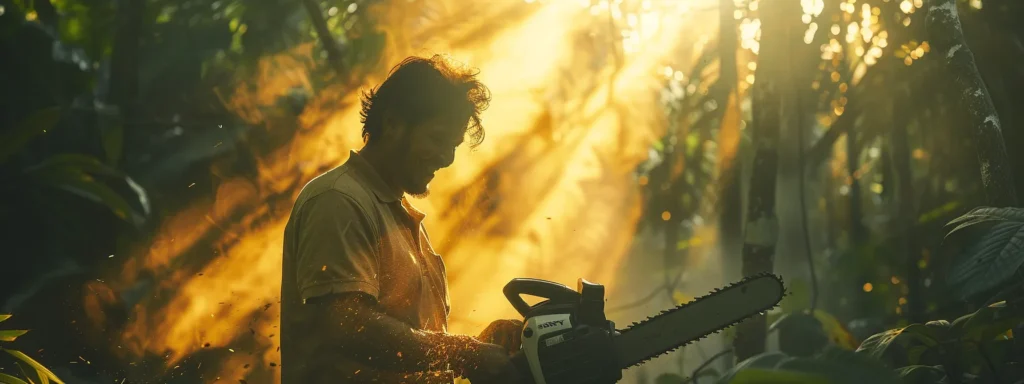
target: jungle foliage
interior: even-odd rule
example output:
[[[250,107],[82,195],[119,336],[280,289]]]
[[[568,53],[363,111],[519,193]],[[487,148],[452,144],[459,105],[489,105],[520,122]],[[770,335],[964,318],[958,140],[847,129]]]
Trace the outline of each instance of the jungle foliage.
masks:
[[[1024,381],[1023,298],[1024,210],[987,201],[969,117],[936,43],[927,21],[930,2],[883,0],[821,0],[776,20],[763,34],[785,33],[763,49],[777,49],[769,54],[789,58],[787,103],[766,113],[777,113],[779,176],[798,181],[799,193],[780,193],[776,201],[799,207],[800,233],[811,278],[786,276],[791,293],[780,312],[767,315],[765,333],[779,338],[779,351],[755,355],[733,364],[728,353],[710,364],[658,377],[656,383],[865,383],[1018,383]],[[311,94],[337,84],[348,84],[378,67],[389,37],[367,9],[389,1],[343,1],[0,0],[0,176],[0,200],[6,229],[0,235],[8,253],[21,256],[0,282],[0,293],[32,287],[33,301],[17,301],[18,318],[33,318],[32,328],[54,334],[43,354],[56,363],[75,359],[70,345],[94,345],[104,335],[57,334],[82,312],[73,306],[66,317],[50,314],[50,304],[71,273],[80,283],[133,240],[150,236],[160,218],[202,197],[218,179],[209,169],[232,175],[256,175],[259,156],[285,144],[295,130],[250,123],[224,106],[240,81],[257,75],[260,58],[312,45],[311,86],[281,98],[266,115],[292,121],[304,110]],[[662,101],[668,129],[651,147],[649,159],[635,171],[644,198],[642,228],[664,236],[665,287],[675,289],[688,256],[711,244],[742,244],[752,187],[751,165],[765,119],[754,118],[755,109],[776,108],[751,95],[761,76],[753,43],[763,38],[743,34],[773,1],[723,1],[720,31],[694,59],[670,65],[691,70],[665,78]],[[964,33],[999,118],[1006,145],[1024,142],[1024,47],[1024,4],[1010,0],[958,1]],[[26,356],[4,349],[26,364],[19,372],[29,382],[59,379]],[[122,369],[112,356],[74,367],[77,375]],[[1024,190],[1024,151],[1009,151],[1005,166],[1014,170],[1017,191]],[[887,32],[863,40],[849,25],[862,23],[864,12]],[[720,223],[719,239],[700,237],[696,229],[708,222]],[[25,331],[0,331],[0,342],[14,342]],[[134,302],[130,292],[109,313],[121,313]],[[722,253],[739,266],[741,248]],[[124,315],[110,317],[110,330],[124,324]],[[21,383],[23,379],[0,373],[0,382]]]

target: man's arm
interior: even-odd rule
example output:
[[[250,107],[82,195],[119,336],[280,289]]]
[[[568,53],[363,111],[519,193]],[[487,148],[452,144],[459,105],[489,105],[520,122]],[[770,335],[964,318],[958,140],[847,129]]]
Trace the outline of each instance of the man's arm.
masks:
[[[449,369],[461,376],[468,376],[481,369],[488,370],[488,358],[499,357],[507,360],[507,355],[502,347],[483,343],[469,336],[447,334],[412,329],[404,323],[380,312],[376,307],[376,301],[368,295],[359,293],[345,293],[314,298],[307,301],[307,305],[317,306],[325,315],[321,329],[329,330],[325,337],[340,348],[344,354],[359,362],[387,371],[404,372],[444,371]]]
[[[380,270],[378,246],[383,235],[375,230],[370,217],[351,196],[337,191],[328,191],[308,200],[299,213],[295,263],[300,294],[306,305],[317,306],[321,315],[308,325],[325,334],[321,341],[330,348],[336,348],[356,360],[385,371],[406,372],[438,371],[448,369],[464,377],[496,375],[509,366],[508,355],[500,346],[482,343],[470,337],[417,330],[400,321],[383,313],[377,306]]]

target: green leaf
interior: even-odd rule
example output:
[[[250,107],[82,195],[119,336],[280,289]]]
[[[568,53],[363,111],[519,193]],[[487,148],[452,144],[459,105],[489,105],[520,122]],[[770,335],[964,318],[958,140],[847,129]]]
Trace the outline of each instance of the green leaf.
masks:
[[[877,360],[854,352],[836,347],[828,347],[820,354],[811,358],[798,358],[783,362],[780,366],[781,369],[819,375],[827,378],[830,383],[855,384],[869,383],[876,384],[899,384],[899,377],[890,369]]]
[[[858,348],[856,352],[885,362],[895,367],[905,365],[910,360],[910,349],[917,346],[934,347],[940,346],[941,334],[936,330],[921,324],[912,324],[906,327],[887,331],[873,335],[864,341]]]
[[[13,376],[4,373],[0,373],[0,384],[30,384],[25,381]]]
[[[117,108],[111,107],[97,108],[99,130],[100,129],[102,143],[106,157],[107,163],[111,165],[116,165],[121,156],[123,150],[124,132],[124,128]]]
[[[964,299],[998,288],[1013,278],[1024,263],[1024,209],[1014,208],[979,208],[951,222],[950,225],[958,225],[946,237],[962,234],[965,249],[954,260],[947,279],[949,285]]]
[[[658,140],[652,143],[652,147],[659,153],[664,151],[664,143],[662,140]]]
[[[909,348],[908,355],[908,359],[911,364],[916,364],[920,363],[921,357],[929,350],[929,346],[916,346]]]
[[[921,214],[918,219],[918,223],[921,224],[927,223],[938,219],[955,210],[961,206],[960,202],[956,201],[952,201],[925,213]]]
[[[4,349],[4,351],[24,362],[28,364],[39,372],[42,380],[44,384],[51,380],[59,384],[64,384],[54,373],[44,366],[27,355],[17,350]]]
[[[118,170],[110,167],[104,164],[98,159],[91,156],[80,154],[59,154],[48,157],[40,163],[27,168],[26,172],[30,174],[63,171],[88,173],[116,177],[125,177],[126,175]]]
[[[940,366],[912,365],[910,366],[902,367],[896,370],[903,382],[909,384],[929,384],[942,382],[942,381],[946,376],[944,369]]]
[[[829,313],[818,308],[814,313],[815,318],[821,323],[826,334],[832,342],[834,344],[844,349],[853,350],[857,349],[858,345],[856,339],[838,319]]]
[[[12,317],[12,315],[10,314],[0,314],[0,322],[2,322]]]
[[[665,373],[656,377],[653,384],[684,384],[689,383],[692,381],[677,374],[669,373]]]
[[[29,330],[0,330],[0,341],[7,342],[12,342],[16,340],[16,338],[27,333]]]
[[[782,362],[791,358],[782,353],[776,352],[770,352],[754,356],[739,363],[730,370],[724,373],[720,378],[719,383],[730,383],[737,374],[745,370],[754,369],[759,369],[770,370],[774,369]]]
[[[31,367],[26,367],[27,364],[21,361],[17,361],[16,364],[23,376],[27,379],[30,384],[36,384],[32,377],[29,373],[31,371]],[[39,374],[38,371],[35,371],[37,378]]]
[[[60,117],[60,110],[56,107],[52,107],[34,111],[28,116],[20,122],[15,124],[13,129],[0,135],[0,164],[4,163],[13,155],[21,150],[37,135],[41,134],[50,129],[57,123]]]
[[[1024,323],[1024,313],[1021,309],[1009,306],[1003,301],[982,308],[970,315],[963,317],[964,320],[960,321],[956,330],[959,334],[960,338],[977,342],[990,341],[1012,329],[1019,324]]]
[[[108,176],[122,177],[130,186],[134,183],[122,173],[103,164],[94,158],[88,156],[72,154],[54,156],[40,164],[28,169],[29,175],[35,178],[42,183],[70,192],[107,207],[118,217],[135,225],[141,225],[145,219],[145,214],[138,211],[122,196],[105,184],[93,178],[92,174],[100,174]],[[144,191],[136,190],[141,194],[137,196],[144,208],[146,207]]]
[[[721,377],[721,374],[714,368],[709,367],[705,367],[693,377],[690,379],[696,379],[713,376],[717,378],[717,377]]]
[[[727,383],[732,384],[828,384],[831,382],[824,377],[817,375],[797,372],[781,371],[775,371],[759,369],[750,369],[739,372],[732,380]]]
[[[965,214],[949,222],[947,226],[957,225],[955,229],[948,234],[951,235],[959,230],[988,221],[1024,221],[1024,209],[1011,207],[1007,208],[985,207],[978,207]]]
[[[791,357],[781,353],[767,353],[750,358],[738,364],[720,379],[719,383],[749,382],[754,383],[766,382],[771,383],[776,381],[746,381],[761,378],[773,380],[777,377],[782,382],[803,383],[805,379],[819,378],[827,383],[848,384],[870,383],[875,384],[896,384],[900,381],[895,373],[875,359],[836,347],[827,347],[820,353],[811,357]],[[780,375],[762,375],[766,372],[785,372]],[[735,381],[742,378],[743,381]]]

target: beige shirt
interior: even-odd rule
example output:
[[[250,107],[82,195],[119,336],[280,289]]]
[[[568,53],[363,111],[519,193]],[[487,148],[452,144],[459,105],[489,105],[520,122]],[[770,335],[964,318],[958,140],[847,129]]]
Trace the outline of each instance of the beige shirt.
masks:
[[[310,181],[299,194],[285,229],[282,284],[282,384],[435,382],[452,383],[451,372],[408,375],[382,372],[347,359],[317,336],[325,331],[311,328],[312,319],[323,315],[304,305],[305,299],[334,293],[361,292],[376,298],[384,313],[408,324],[411,328],[434,331],[446,331],[450,303],[444,265],[431,246],[422,222],[424,214],[414,208],[405,198],[389,189],[379,175],[360,155],[353,151],[346,163]]]

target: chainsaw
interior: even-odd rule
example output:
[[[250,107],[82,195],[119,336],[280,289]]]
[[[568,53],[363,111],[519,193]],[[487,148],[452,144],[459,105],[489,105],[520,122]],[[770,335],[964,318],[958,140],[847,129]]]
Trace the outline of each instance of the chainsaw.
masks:
[[[614,322],[607,320],[604,311],[604,286],[578,279],[576,291],[558,283],[537,279],[515,278],[505,286],[503,292],[513,307],[524,317],[520,350],[513,355],[513,363],[535,384],[592,383],[612,383],[622,379],[622,370],[645,363],[651,359],[729,327],[747,318],[766,311],[778,305],[786,292],[781,279],[773,274],[761,274],[749,277],[690,302],[662,312],[621,330],[616,330]],[[522,295],[536,296],[544,300],[532,305],[527,304]]]

